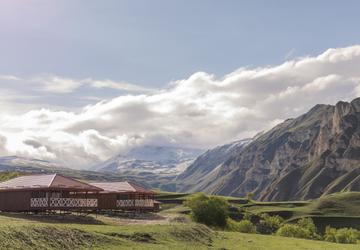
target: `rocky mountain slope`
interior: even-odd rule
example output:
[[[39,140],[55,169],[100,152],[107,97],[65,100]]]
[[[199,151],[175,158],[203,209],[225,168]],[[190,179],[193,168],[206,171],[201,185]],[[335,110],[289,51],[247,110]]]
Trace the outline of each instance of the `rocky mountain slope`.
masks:
[[[176,178],[176,182],[181,184],[176,186],[178,186],[178,191],[183,191],[190,192],[202,190],[201,183],[206,182],[208,177],[224,162],[229,158],[234,155],[240,152],[241,149],[246,145],[251,142],[251,138],[237,141],[208,150],[197,158],[185,171],[179,174]],[[198,185],[194,185],[195,182]]]
[[[221,163],[215,162],[216,168],[208,168],[207,162],[199,162],[202,158],[210,159],[209,151],[200,157],[182,174],[178,177],[177,181],[180,191],[203,191],[216,194],[238,196],[244,196],[250,192],[254,193],[254,198],[262,200],[272,200],[270,201],[309,199],[318,197],[325,194],[346,190],[360,191],[360,97],[350,102],[338,102],[335,106],[329,105],[316,105],[307,113],[295,119],[289,119],[280,124],[241,147],[228,157],[224,157]],[[193,167],[196,162],[197,167]]]

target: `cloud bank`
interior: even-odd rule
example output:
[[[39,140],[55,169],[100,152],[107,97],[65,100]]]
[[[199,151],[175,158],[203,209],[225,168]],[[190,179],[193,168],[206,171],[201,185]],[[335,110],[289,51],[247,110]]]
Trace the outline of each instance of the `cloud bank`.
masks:
[[[315,57],[305,57],[285,62],[281,65],[255,68],[241,68],[220,79],[211,74],[198,72],[185,79],[172,82],[165,89],[139,94],[127,94],[105,101],[83,107],[80,111],[56,111],[48,109],[35,109],[20,115],[1,115],[0,120],[0,154],[14,154],[50,160],[58,161],[70,167],[80,167],[85,168],[137,145],[147,143],[168,144],[195,147],[207,148],[230,141],[251,136],[258,132],[269,128],[285,119],[300,115],[317,103],[333,104],[339,100],[350,100],[360,95],[360,46],[352,46],[347,48],[330,49]],[[59,88],[57,77],[43,84],[44,91],[56,92],[73,91],[80,86],[73,80],[67,79]],[[136,89],[136,85],[118,84],[108,80],[101,83],[90,79],[86,81],[96,88],[110,87]]]

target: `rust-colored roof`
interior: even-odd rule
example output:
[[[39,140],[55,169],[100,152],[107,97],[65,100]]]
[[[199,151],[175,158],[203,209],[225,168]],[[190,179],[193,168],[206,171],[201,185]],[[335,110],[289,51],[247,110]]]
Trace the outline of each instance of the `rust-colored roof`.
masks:
[[[9,190],[34,189],[69,189],[81,191],[102,191],[102,189],[89,184],[56,174],[46,174],[42,175],[29,175],[17,177],[4,182],[0,182],[0,191]]]
[[[104,190],[103,192],[110,193],[116,193],[133,192],[144,193],[153,194],[154,192],[150,190],[144,188],[138,185],[131,182],[126,181],[124,182],[107,182],[89,183],[94,186],[95,186]]]

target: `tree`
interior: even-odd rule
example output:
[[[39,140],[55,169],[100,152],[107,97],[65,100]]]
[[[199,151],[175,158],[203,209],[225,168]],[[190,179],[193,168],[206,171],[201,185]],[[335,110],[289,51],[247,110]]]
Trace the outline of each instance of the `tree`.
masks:
[[[189,197],[185,203],[185,205],[192,209],[191,215],[192,219],[197,222],[205,224],[209,226],[222,227],[226,227],[226,221],[228,217],[229,203],[223,198],[212,196],[209,197],[202,193],[200,193]]]

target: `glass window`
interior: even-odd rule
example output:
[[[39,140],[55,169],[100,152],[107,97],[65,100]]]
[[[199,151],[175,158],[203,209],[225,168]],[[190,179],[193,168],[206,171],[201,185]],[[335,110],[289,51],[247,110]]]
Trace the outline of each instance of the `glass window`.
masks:
[[[42,191],[33,191],[31,194],[31,198],[46,198],[46,192]]]
[[[62,196],[61,192],[51,192],[51,193],[50,197],[53,198],[61,198]]]

